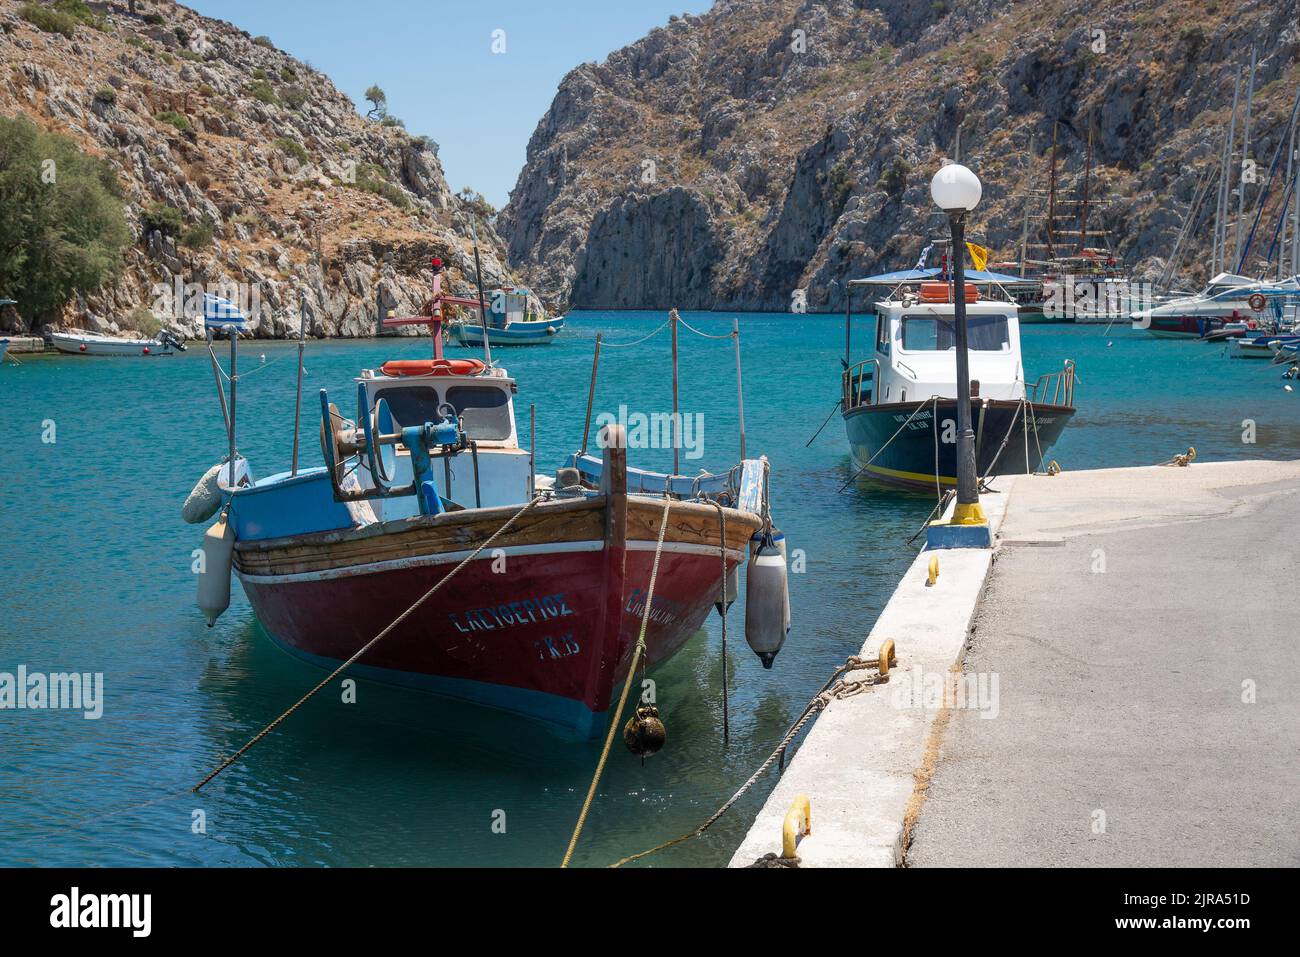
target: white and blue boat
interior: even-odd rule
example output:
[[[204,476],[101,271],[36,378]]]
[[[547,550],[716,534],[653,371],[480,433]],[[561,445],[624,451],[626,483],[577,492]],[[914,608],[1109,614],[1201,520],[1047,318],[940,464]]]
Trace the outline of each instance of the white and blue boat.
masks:
[[[564,327],[565,317],[549,317],[539,298],[527,287],[514,286],[498,288],[491,293],[487,318],[487,337],[489,346],[500,346],[542,344],[551,342]],[[459,345],[467,347],[482,347],[485,329],[481,323],[458,320],[450,323],[449,336]]]

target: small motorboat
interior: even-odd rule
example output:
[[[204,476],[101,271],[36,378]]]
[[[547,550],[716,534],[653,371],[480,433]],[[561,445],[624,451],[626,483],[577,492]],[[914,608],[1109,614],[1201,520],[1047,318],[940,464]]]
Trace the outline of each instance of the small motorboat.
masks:
[[[852,313],[846,313],[846,351],[842,381],[842,411],[851,453],[863,473],[879,482],[917,489],[953,488],[957,483],[957,403],[954,287],[950,275],[923,268],[849,281],[849,289],[885,288],[884,296],[875,304],[871,357],[854,364],[848,350]],[[1003,287],[1019,278],[969,269],[965,275],[972,414],[978,477],[1035,472],[1074,414],[1075,367],[1071,360],[1028,385],[1023,371],[1017,302]]]
[[[542,344],[551,342],[564,327],[565,317],[549,317],[538,297],[529,288],[514,286],[494,290],[490,296],[490,305],[487,315],[487,338],[490,346]],[[465,320],[456,320],[449,324],[449,337],[461,346],[478,347],[483,345],[484,329],[482,324]]]
[[[52,344],[60,352],[75,355],[102,356],[155,356],[172,355],[174,351],[186,352],[185,344],[174,334],[168,330],[162,330],[156,337],[143,339],[125,339],[102,335],[76,329],[51,333]]]

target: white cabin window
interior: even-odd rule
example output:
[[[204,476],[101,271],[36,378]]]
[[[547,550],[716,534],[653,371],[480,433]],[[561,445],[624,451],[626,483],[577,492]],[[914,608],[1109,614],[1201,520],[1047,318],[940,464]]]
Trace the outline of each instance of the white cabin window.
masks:
[[[480,441],[501,441],[509,438],[513,429],[509,401],[509,396],[505,390],[492,386],[452,386],[446,390],[446,401],[452,405],[463,420],[466,434],[469,438]]]
[[[918,315],[904,317],[902,323],[902,345],[904,350],[917,352],[954,350],[956,345],[956,333],[955,318],[950,316]],[[967,315],[968,348],[972,351],[989,352],[1007,352],[1010,348],[1008,316],[1003,315]]]

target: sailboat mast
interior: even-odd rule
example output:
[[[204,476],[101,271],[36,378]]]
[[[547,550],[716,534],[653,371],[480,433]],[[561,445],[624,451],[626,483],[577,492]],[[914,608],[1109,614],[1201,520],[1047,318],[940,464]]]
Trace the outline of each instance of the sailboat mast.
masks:
[[[1020,247],[1019,275],[1023,278],[1026,274],[1026,264],[1028,243],[1029,225],[1030,201],[1026,198],[1023,215],[1022,232]],[[1032,170],[1034,151],[1034,142],[1032,134],[1029,141],[1029,147],[1027,155],[1027,166]]]
[[[1241,69],[1239,68],[1235,79],[1232,113],[1225,141],[1217,207],[1211,265],[1211,276],[1216,275],[1224,271],[1226,260],[1226,246],[1228,205],[1230,193],[1232,157],[1235,144],[1236,122],[1240,95],[1241,79]]]
[[[1082,197],[1082,207],[1080,215],[1080,233],[1078,251],[1082,256],[1087,243],[1089,202],[1089,187],[1093,154],[1093,141],[1091,116],[1088,122],[1088,137]]]
[[[1057,148],[1057,124],[1054,123],[1049,176],[1049,204],[1046,235],[1047,259],[1051,260],[1055,258],[1055,221],[1057,168],[1056,170]]]
[[[1287,184],[1294,191],[1296,185],[1293,180],[1293,164],[1296,135],[1296,117],[1294,109],[1288,143],[1286,175],[1282,192],[1284,199],[1279,215],[1281,219],[1281,235],[1278,252],[1277,278],[1280,282],[1284,277],[1284,261],[1287,244],[1288,223],[1287,222],[1288,214],[1285,201]],[[1291,236],[1293,248],[1296,236],[1293,231]],[[1300,97],[1296,102],[1300,106]]]
[[[1241,261],[1242,249],[1242,229],[1244,222],[1244,202],[1247,183],[1244,176],[1244,168],[1249,156],[1253,99],[1256,71],[1256,50],[1252,47],[1251,62],[1243,128],[1244,133],[1241,157],[1241,173],[1238,177],[1238,211],[1235,232],[1234,259],[1234,272],[1240,273],[1245,266]]]

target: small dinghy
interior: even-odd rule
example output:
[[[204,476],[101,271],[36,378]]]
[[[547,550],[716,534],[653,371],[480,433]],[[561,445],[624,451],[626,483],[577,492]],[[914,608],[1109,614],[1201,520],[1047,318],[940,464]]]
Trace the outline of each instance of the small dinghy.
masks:
[[[186,348],[179,338],[166,329],[153,338],[143,339],[123,339],[91,333],[84,330],[69,330],[50,334],[52,343],[59,352],[75,355],[102,356],[155,356],[172,355],[174,351],[185,352]]]

